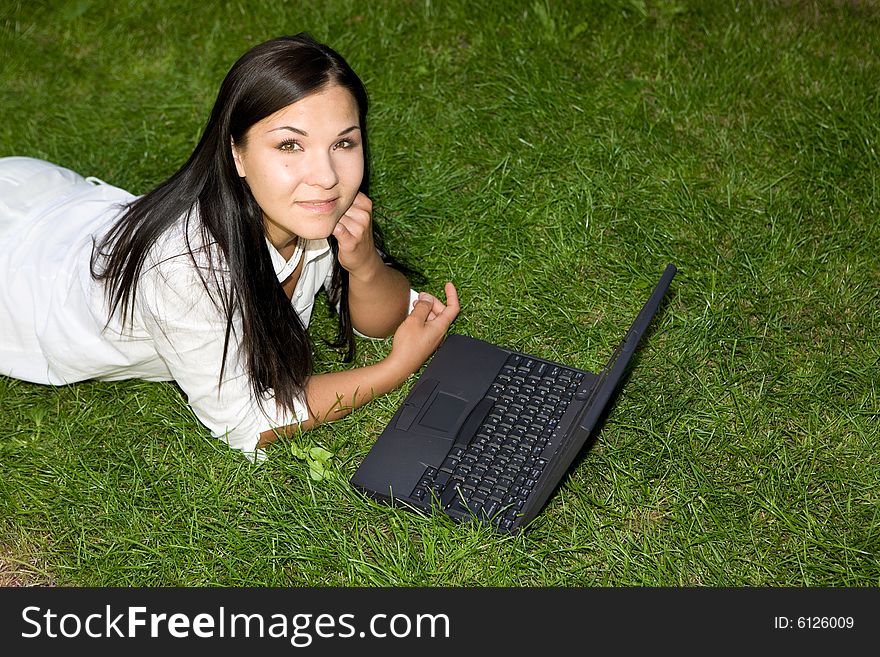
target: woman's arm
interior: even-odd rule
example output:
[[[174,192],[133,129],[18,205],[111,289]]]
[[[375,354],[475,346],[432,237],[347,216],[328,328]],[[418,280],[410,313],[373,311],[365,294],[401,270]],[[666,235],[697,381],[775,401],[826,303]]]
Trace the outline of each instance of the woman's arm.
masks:
[[[261,432],[258,447],[264,447],[280,436],[289,436],[298,429],[307,430],[323,422],[339,419],[374,398],[397,388],[429,358],[441,343],[451,323],[457,315],[460,307],[456,289],[452,283],[446,283],[446,304],[426,293],[422,293],[409,316],[405,318],[394,333],[391,353],[379,363],[359,368],[311,376],[306,388],[306,396],[310,419],[299,424]]]
[[[408,280],[402,273],[384,264],[373,243],[371,221],[372,203],[366,195],[359,193],[352,205],[338,223],[333,233],[339,245],[338,257],[340,263],[349,273],[349,307],[353,327],[363,335],[380,338],[392,335],[407,315],[410,288]]]

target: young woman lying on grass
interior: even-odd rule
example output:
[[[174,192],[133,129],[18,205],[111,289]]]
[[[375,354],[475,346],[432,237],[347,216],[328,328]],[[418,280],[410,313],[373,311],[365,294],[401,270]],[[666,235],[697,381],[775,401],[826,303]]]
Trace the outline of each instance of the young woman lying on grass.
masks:
[[[227,74],[202,137],[187,163],[168,179],[142,197],[44,161],[23,157],[0,158],[0,374],[42,384],[61,385],[89,379],[176,380],[200,420],[212,433],[252,457],[278,437],[337,418],[400,385],[434,353],[459,310],[456,288],[446,283],[446,303],[426,293],[417,294],[382,246],[367,193],[366,93],[361,81],[338,53],[302,34],[265,41],[242,56]],[[325,287],[339,318],[338,344],[354,355],[354,332],[373,337],[394,336],[390,355],[374,365],[315,375],[307,327],[317,292]]]

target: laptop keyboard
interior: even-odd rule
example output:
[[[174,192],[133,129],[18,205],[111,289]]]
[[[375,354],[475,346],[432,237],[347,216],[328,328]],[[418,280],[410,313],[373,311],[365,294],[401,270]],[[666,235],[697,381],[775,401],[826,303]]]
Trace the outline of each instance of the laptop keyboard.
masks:
[[[585,375],[581,372],[519,354],[512,354],[499,372],[482,402],[490,409],[469,442],[456,441],[440,468],[428,467],[410,496],[426,505],[436,502],[451,515],[460,516],[472,514],[484,522],[495,524],[506,531],[512,527],[541,475],[555,446],[549,446],[550,439],[560,419],[574,398],[580,398],[585,392],[578,387]]]

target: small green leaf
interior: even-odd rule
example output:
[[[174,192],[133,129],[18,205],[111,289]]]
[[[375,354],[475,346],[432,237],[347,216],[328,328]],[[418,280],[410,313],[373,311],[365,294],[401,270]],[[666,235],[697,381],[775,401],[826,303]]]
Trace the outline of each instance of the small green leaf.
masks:
[[[327,462],[334,454],[318,446],[316,446],[311,448],[309,452],[309,456],[313,459],[322,462]]]
[[[309,471],[310,475],[313,480],[318,481],[322,480],[325,476],[326,470],[323,464],[319,461],[313,461],[309,460]]]

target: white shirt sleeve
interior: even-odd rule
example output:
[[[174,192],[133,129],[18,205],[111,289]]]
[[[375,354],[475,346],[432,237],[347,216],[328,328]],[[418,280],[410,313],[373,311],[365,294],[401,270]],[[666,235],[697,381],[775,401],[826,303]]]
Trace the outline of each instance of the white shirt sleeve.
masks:
[[[227,324],[224,313],[209,296],[190,258],[186,255],[170,258],[153,267],[147,264],[140,280],[135,306],[145,329],[155,343],[156,349],[185,395],[196,416],[214,435],[252,458],[260,458],[256,448],[260,433],[266,430],[298,423],[308,419],[308,410],[302,399],[291,412],[279,411],[272,396],[257,398],[252,390],[242,359],[239,339],[242,333],[240,318],[234,320],[221,383],[220,375]]]

